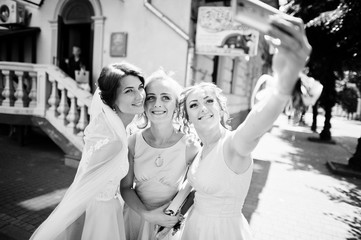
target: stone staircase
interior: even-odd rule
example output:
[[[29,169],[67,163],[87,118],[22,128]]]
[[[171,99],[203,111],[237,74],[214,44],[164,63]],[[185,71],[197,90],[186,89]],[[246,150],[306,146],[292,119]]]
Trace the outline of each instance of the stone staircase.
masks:
[[[80,159],[83,146],[83,132],[89,121],[89,109],[91,102],[92,94],[78,87],[75,81],[56,66],[13,62],[0,62],[0,123],[4,123],[19,126],[30,125],[39,127],[65,152],[65,164],[76,166]]]

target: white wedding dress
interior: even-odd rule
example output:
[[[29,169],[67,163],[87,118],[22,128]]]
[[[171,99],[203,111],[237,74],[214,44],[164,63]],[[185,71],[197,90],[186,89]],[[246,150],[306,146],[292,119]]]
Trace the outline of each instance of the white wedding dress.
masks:
[[[125,128],[120,118],[106,105],[101,102],[98,89],[94,94],[92,106],[92,118],[85,131],[83,154],[74,180],[62,200],[56,208],[34,233],[30,239],[33,240],[50,240],[54,239],[59,240],[100,240],[125,240],[125,236],[123,214],[123,207],[117,193],[120,180],[127,174],[129,166],[127,154],[128,154],[127,139]]]

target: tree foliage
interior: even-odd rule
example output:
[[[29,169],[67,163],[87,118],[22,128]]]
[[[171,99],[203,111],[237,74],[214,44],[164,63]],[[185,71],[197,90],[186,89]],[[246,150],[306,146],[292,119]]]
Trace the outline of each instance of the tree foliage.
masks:
[[[355,85],[353,85],[347,84],[349,85],[345,85],[343,89],[339,92],[339,102],[342,108],[348,113],[352,113],[356,112],[357,108],[357,105],[359,96],[358,91]]]
[[[320,98],[320,104],[325,110],[325,119],[324,128],[319,137],[325,140],[331,140],[331,135],[330,131],[331,125],[330,121],[332,109],[336,101],[336,79],[342,79],[344,71],[351,70],[360,69],[361,63],[361,0],[289,0],[287,5],[284,8],[286,12],[302,19],[305,23],[305,28],[308,39],[313,49],[307,66],[309,71],[308,74],[318,80],[323,84],[324,88]]]
[[[322,62],[331,64],[332,68],[338,75],[342,75],[342,71],[349,70],[359,69],[361,65],[361,1],[357,0],[291,0],[286,7],[286,11],[303,19],[306,25],[306,33],[313,48],[313,52],[310,59],[309,66],[320,64]]]

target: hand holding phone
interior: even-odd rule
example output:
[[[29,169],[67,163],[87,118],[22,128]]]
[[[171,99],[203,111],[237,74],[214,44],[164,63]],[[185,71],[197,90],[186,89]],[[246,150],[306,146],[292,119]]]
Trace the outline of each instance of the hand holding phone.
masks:
[[[272,15],[279,15],[283,17],[287,20],[291,21],[295,17],[290,16],[271,6],[258,0],[232,0],[232,9],[234,20],[235,20],[259,31],[266,35],[271,28],[269,21],[269,17]]]

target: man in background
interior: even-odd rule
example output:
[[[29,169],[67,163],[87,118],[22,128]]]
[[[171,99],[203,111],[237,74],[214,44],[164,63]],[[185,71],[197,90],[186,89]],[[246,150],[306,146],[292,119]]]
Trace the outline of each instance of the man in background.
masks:
[[[65,59],[65,61],[67,65],[67,74],[74,79],[75,79],[75,70],[76,70],[80,71],[81,69],[85,71],[86,65],[85,67],[84,61],[81,55],[81,48],[78,46],[73,46],[72,52],[72,56],[68,59]]]

